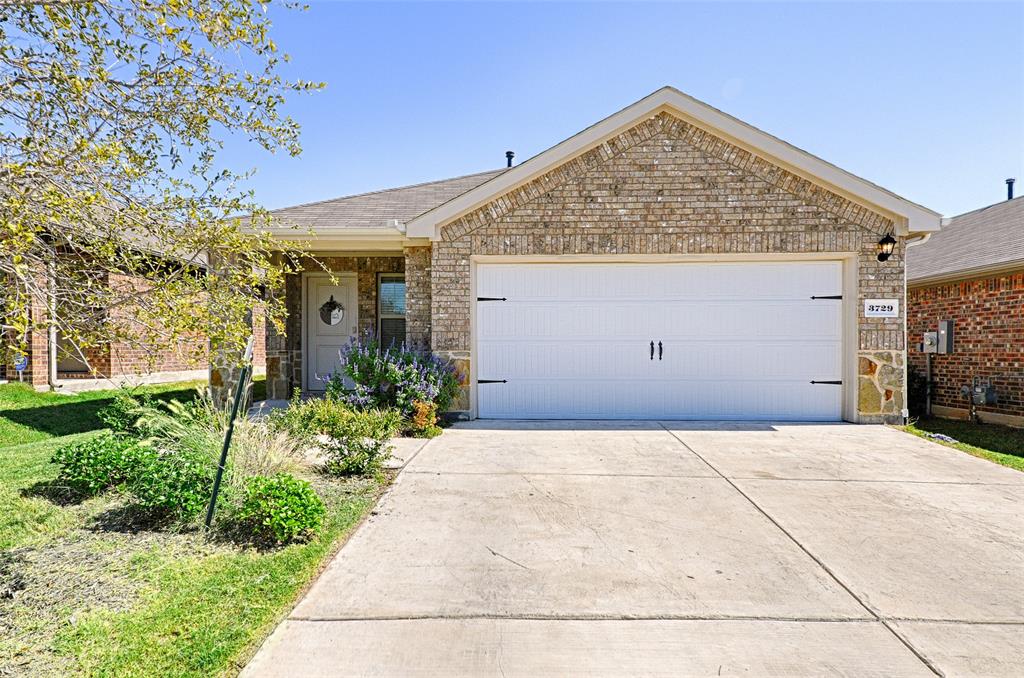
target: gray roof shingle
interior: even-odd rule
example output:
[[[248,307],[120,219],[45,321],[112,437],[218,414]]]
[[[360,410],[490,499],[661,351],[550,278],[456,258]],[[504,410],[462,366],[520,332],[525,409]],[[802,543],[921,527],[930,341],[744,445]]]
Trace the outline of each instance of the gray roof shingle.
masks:
[[[275,224],[283,226],[295,226],[317,230],[384,227],[394,220],[404,223],[410,219],[438,206],[480,185],[504,172],[504,168],[449,179],[342,197],[283,208],[271,211]]]
[[[1019,261],[1024,268],[1024,195],[954,217],[925,243],[907,249],[907,278],[910,282],[951,277],[961,272],[967,274],[1000,267],[1012,266]]]

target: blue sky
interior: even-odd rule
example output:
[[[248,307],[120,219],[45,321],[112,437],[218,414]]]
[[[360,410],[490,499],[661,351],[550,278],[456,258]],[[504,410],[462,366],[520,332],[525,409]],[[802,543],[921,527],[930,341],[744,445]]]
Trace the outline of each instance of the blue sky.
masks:
[[[515,150],[518,162],[540,152],[662,86],[668,84],[852,172],[949,216],[1005,198],[1005,177],[1018,176],[1018,194],[1024,193],[1024,3],[714,3],[555,4],[551,3],[353,3],[313,1],[305,13],[274,9],[275,41],[292,57],[286,75],[328,82],[324,92],[293,97],[286,109],[303,127],[301,159],[269,155],[238,141],[228,145],[226,158],[235,169],[257,168],[252,184],[258,199],[271,208],[503,167],[505,150]]]

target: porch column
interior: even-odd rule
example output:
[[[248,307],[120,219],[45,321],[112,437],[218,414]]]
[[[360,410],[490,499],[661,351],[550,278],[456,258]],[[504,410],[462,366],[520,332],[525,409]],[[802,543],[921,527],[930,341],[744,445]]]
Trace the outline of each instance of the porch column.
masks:
[[[296,386],[294,379],[295,369],[295,355],[299,349],[300,326],[301,316],[299,307],[300,299],[298,292],[299,275],[287,275],[283,289],[266,289],[267,299],[280,299],[283,295],[287,314],[284,331],[280,331],[270,322],[265,322],[266,382],[268,399],[290,399]]]
[[[430,350],[431,340],[431,245],[425,246],[409,246],[404,248],[405,264],[406,301],[405,305],[406,319],[406,345],[417,350]]]

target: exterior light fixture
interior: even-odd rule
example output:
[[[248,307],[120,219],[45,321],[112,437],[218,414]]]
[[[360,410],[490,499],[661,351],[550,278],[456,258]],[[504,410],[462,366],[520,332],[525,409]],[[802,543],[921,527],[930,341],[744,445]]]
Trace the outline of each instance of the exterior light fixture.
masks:
[[[887,234],[877,243],[877,261],[884,262],[888,260],[894,251],[897,241],[891,234]]]

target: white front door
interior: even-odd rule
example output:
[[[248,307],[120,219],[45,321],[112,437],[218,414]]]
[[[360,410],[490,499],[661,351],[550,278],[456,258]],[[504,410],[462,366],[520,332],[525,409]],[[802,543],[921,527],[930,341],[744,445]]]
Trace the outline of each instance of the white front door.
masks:
[[[477,274],[476,329],[478,414],[483,418],[606,418],[840,420],[843,389],[837,382],[843,378],[843,300],[823,298],[842,294],[842,262],[819,262],[478,264]]]
[[[358,322],[358,302],[357,279],[355,274],[335,274],[338,283],[333,283],[326,274],[307,274],[305,278],[304,333],[304,389],[308,391],[323,391],[330,375],[340,371],[339,350],[357,334]]]

